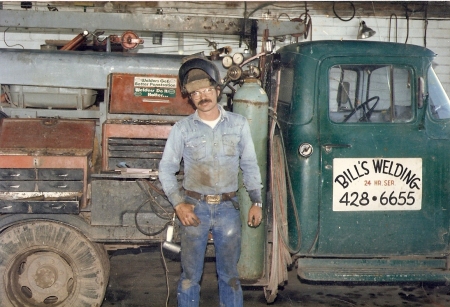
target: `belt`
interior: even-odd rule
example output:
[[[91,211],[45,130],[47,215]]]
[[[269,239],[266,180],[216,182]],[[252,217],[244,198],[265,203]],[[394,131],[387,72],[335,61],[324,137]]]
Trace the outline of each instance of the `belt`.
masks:
[[[236,192],[225,193],[221,194],[211,195],[206,195],[192,191],[188,190],[185,190],[185,195],[186,195],[197,200],[204,201],[209,204],[218,204],[223,201],[227,201],[232,199],[232,198],[236,196]]]

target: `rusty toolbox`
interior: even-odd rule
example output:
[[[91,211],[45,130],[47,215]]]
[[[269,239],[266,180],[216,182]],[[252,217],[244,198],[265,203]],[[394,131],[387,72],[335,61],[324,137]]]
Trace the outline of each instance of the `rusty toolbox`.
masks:
[[[0,213],[76,213],[87,204],[88,176],[90,172],[90,161],[93,151],[95,122],[90,120],[32,119],[18,119],[6,118],[1,121],[0,130]]]

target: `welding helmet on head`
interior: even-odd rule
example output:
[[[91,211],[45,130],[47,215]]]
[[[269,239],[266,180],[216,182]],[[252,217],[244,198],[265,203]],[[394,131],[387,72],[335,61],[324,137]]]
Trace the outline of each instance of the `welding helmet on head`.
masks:
[[[220,74],[218,69],[215,64],[208,60],[204,58],[192,58],[183,63],[179,70],[179,78],[181,86],[183,93],[190,93],[202,88],[213,86],[220,85]]]

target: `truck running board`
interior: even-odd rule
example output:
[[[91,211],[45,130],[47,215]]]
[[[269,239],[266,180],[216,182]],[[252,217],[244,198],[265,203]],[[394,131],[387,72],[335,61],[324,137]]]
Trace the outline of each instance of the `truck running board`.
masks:
[[[409,282],[413,281],[446,282],[450,280],[450,271],[446,269],[446,258],[420,259],[352,259],[308,258],[302,258],[297,261],[298,266],[297,273],[301,279],[312,281],[329,281],[352,282]]]

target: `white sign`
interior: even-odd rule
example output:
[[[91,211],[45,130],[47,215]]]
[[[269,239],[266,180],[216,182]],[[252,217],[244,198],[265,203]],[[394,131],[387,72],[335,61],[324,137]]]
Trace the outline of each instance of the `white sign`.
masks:
[[[422,158],[335,158],[333,161],[333,211],[375,211],[408,210],[421,210],[422,200]]]
[[[165,88],[176,88],[177,86],[177,78],[170,78],[150,77],[135,77],[134,80],[134,86],[137,87],[146,87]]]

